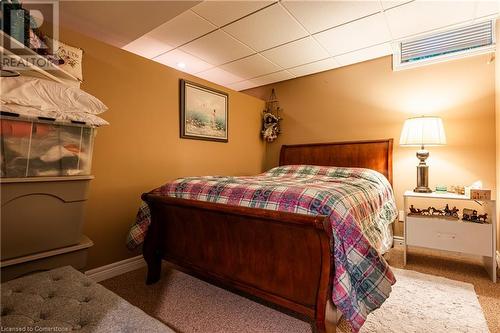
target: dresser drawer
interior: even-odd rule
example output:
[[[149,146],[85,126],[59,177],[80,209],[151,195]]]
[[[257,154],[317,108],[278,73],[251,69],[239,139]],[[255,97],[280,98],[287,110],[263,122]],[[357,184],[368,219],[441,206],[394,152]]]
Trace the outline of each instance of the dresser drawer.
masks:
[[[493,245],[492,224],[486,224],[471,223],[459,221],[447,220],[437,218],[407,217],[406,226],[406,244],[409,246],[417,246],[435,249],[459,252],[471,254],[491,257],[493,252]]]

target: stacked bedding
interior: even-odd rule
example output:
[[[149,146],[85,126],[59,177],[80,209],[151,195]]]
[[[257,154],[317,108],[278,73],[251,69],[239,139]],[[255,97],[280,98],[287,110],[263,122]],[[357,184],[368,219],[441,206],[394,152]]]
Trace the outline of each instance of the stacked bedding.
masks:
[[[0,103],[1,111],[23,116],[24,118],[37,119],[41,118],[65,122],[76,122],[93,126],[109,125],[107,121],[97,116],[108,109],[105,104],[95,97],[78,88],[47,80],[33,77],[21,77],[8,77],[0,79],[1,86]]]
[[[90,166],[95,128],[109,123],[97,115],[107,110],[106,106],[97,98],[77,88],[34,77],[10,77],[1,79],[0,107],[2,112],[1,125],[1,153],[0,176],[12,178],[46,176],[63,176],[86,175],[90,174]]]

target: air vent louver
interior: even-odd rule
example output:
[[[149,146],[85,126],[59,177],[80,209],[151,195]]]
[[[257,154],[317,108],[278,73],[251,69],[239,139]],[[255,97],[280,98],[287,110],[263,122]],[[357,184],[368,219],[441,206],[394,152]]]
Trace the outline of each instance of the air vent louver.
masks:
[[[429,63],[478,53],[482,51],[486,52],[494,48],[494,21],[485,21],[439,33],[433,34],[415,39],[399,42],[398,53],[395,58],[395,67],[413,67],[419,63]]]

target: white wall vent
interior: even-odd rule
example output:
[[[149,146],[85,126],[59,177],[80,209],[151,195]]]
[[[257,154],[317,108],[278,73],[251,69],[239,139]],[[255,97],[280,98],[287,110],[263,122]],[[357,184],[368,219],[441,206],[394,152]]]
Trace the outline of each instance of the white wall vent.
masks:
[[[393,66],[395,70],[417,67],[426,64],[434,63],[495,51],[495,20],[490,20],[469,25],[438,33],[431,34],[412,39],[401,41],[397,43],[393,57]]]

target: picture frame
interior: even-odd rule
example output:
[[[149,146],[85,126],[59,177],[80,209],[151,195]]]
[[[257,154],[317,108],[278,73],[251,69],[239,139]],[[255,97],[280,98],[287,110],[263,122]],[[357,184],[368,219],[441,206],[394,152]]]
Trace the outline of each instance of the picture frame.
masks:
[[[181,79],[180,82],[180,138],[221,142],[228,142],[228,94],[224,92],[211,88],[189,81]]]

